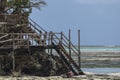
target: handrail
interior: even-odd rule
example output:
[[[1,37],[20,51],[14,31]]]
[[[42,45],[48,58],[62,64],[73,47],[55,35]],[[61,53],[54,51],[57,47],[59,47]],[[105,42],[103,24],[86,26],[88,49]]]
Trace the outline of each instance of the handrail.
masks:
[[[77,51],[78,49],[72,44],[71,40],[70,42],[71,46],[73,46]],[[63,33],[64,38],[68,41],[70,40],[68,39]]]
[[[57,41],[54,40],[57,39],[59,42],[58,43],[63,42],[60,44],[69,49],[68,45],[69,46],[69,43],[66,42],[70,40],[63,33],[62,42],[61,39],[56,34],[52,33],[53,35],[52,36],[56,38],[53,38],[54,41],[57,43]],[[76,47],[71,43],[72,48],[71,49],[78,56],[78,53],[77,53],[78,50],[77,49]],[[66,40],[68,40],[66,41]],[[74,49],[76,49],[74,50]],[[76,50],[76,51],[75,50]]]
[[[45,30],[35,22],[29,17],[30,18],[28,18],[30,22],[34,23],[36,26],[37,26],[39,27],[38,28],[37,27],[33,26],[35,27],[34,28],[38,30],[39,30],[39,29],[37,29],[40,28],[41,31],[42,30],[45,34],[47,31]]]
[[[75,68],[77,70],[77,74],[79,74],[79,70],[80,70],[79,67],[76,63],[75,60],[70,56],[69,55],[68,52],[65,50],[65,46],[67,49],[71,49],[71,51],[73,51],[73,54],[75,54],[75,55],[79,56],[78,52],[77,52],[78,50],[75,51],[75,49],[77,49],[75,46],[73,46],[73,44],[71,43],[72,44],[72,48],[69,47],[69,45],[70,43],[68,43],[69,41],[71,42],[65,35],[61,33],[61,36],[60,36],[61,38],[60,38],[55,34],[54,33],[51,33],[52,38],[53,37],[52,41],[53,40],[52,42],[54,43],[55,45],[58,45],[61,51],[62,51],[62,53],[65,53],[61,55],[65,55],[65,56],[68,59],[68,61],[70,61],[70,65],[73,65],[74,67],[73,68]],[[64,35],[64,37],[62,35]],[[74,47],[76,48],[74,49]],[[54,38],[54,37],[56,37]],[[54,41],[54,42],[53,41]],[[67,42],[68,41],[68,42]],[[56,44],[55,44],[56,43]]]
[[[9,35],[10,34],[6,34],[2,36],[0,38],[1,39]]]
[[[0,33],[1,34],[4,35],[4,37],[8,37],[8,38],[6,38],[6,40],[3,41],[3,40],[0,40],[0,43],[9,42],[9,41],[15,41],[17,43],[17,42],[20,43],[20,42],[25,41],[27,40],[27,43],[30,43],[29,45],[28,44],[26,44],[26,47],[28,45],[28,46],[33,46],[36,45],[37,46],[37,45],[42,45],[42,46],[45,46],[45,42],[44,43],[42,41],[41,38],[38,38],[38,35],[36,33]],[[46,34],[42,34],[44,40],[45,39],[45,36]],[[19,46],[25,43],[17,44]],[[11,36],[11,37],[8,37],[7,35]],[[8,44],[8,45],[12,45],[12,44]],[[12,36],[14,36],[13,38]],[[5,43],[4,45],[6,45]],[[3,36],[2,37],[3,37]],[[46,41],[46,40],[45,40]]]
[[[73,48],[75,47],[71,48],[71,50],[75,53],[76,53],[77,56],[78,54]],[[63,39],[64,42],[68,45],[69,45],[69,43],[66,43],[68,42]],[[63,44],[65,45],[66,44],[62,43]],[[68,46],[66,47],[69,48]]]
[[[29,23],[31,28],[31,24],[33,28],[40,32],[42,31],[37,28],[31,23]]]

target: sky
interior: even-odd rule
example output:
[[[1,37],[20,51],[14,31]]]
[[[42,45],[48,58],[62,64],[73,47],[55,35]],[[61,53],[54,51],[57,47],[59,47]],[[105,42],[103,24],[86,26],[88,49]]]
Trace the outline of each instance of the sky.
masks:
[[[78,37],[77,33],[78,35],[77,31],[80,30],[81,34],[81,45],[104,45],[109,46],[120,45],[120,6],[120,0],[45,0],[47,4],[47,5],[41,8],[41,10],[38,10],[34,8],[30,16],[31,18],[46,30],[48,31],[59,32],[63,32],[67,37],[68,35],[69,29],[71,29],[71,34],[72,42],[75,44],[77,44]]]

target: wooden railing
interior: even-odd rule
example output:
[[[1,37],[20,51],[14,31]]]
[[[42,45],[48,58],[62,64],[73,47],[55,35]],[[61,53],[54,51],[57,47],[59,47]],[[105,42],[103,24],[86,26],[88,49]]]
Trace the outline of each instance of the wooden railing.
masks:
[[[45,34],[42,34],[40,38],[37,33],[0,33],[0,43],[2,47],[5,46],[10,46],[8,47],[13,46],[19,46],[17,47],[24,46],[46,46],[46,38]]]
[[[60,52],[62,53],[59,55],[63,55],[69,63],[69,65],[68,64],[67,62],[68,67],[69,66],[70,66],[70,68],[74,70],[72,71],[76,73],[74,74],[85,74],[81,71],[80,66],[80,58],[79,49],[74,45],[72,43],[70,40],[70,39],[67,38],[62,32],[60,33],[56,33],[50,32],[50,36],[51,34],[50,38],[51,46],[52,44],[52,43],[57,46],[58,46],[59,50],[58,48],[57,51]],[[76,58],[73,58],[73,56],[76,56]]]
[[[30,18],[29,19],[29,27],[30,27],[38,33],[47,33],[47,31],[45,30],[35,22]]]
[[[20,21],[20,17],[16,14],[5,15],[1,14],[0,15],[0,23],[1,21],[3,25],[4,23],[6,26],[6,24],[10,26],[10,25],[14,26]]]
[[[62,32],[60,33],[55,33],[51,32],[50,35],[51,35],[51,39],[52,41],[50,42],[54,42],[57,46],[58,44],[62,45],[69,53],[69,49],[71,49],[71,52],[77,56],[79,56],[78,52],[78,48],[65,36]],[[70,45],[72,46],[69,46]]]
[[[0,14],[0,22],[5,22],[9,20],[7,19],[13,19],[18,20],[19,18],[20,17],[16,14],[12,14],[8,15],[7,13],[7,15],[3,14]]]

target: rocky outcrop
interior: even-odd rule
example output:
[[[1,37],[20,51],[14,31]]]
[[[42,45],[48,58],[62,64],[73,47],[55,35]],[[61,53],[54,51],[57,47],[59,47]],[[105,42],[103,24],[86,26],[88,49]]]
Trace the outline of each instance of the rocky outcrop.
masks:
[[[22,74],[27,75],[43,76],[52,76],[59,75],[63,74],[67,72],[67,68],[65,67],[63,62],[61,61],[60,57],[53,55],[52,56],[49,54],[45,52],[45,49],[36,47],[35,48],[31,47],[33,48],[30,48],[30,54],[27,49],[23,48],[20,49],[15,51],[16,52],[15,55],[15,71],[17,72],[13,72],[12,69],[12,57],[11,57],[12,55],[11,54],[1,57],[2,61],[1,59],[1,74],[7,75],[11,75],[13,73],[17,74],[15,73],[19,72],[19,74],[24,75]]]

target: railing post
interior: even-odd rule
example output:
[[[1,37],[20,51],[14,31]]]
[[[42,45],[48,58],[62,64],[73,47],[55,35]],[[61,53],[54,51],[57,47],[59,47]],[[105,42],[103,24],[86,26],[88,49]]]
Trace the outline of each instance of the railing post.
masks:
[[[64,32],[59,33],[61,34],[60,44],[62,45],[63,33]]]
[[[46,46],[46,44],[47,32],[44,33],[44,38],[43,45]]]
[[[69,28],[69,57],[70,55],[69,65],[71,65],[71,30]],[[70,68],[71,68],[71,67],[70,66]]]
[[[13,45],[12,55],[13,63],[13,67],[12,65],[13,69],[13,72],[15,72],[15,42],[14,37],[14,33],[12,33]]]
[[[80,30],[78,30],[78,54],[79,52],[78,56],[79,68],[80,70],[81,66],[81,57],[80,44]]]
[[[53,38],[53,32],[51,30],[50,35],[51,35],[50,40],[52,46]]]
[[[42,37],[41,39],[42,35],[42,32],[41,32],[37,35],[39,35],[39,41],[38,45],[40,46],[41,45]]]
[[[32,42],[31,40],[31,45],[33,45],[33,39],[34,35],[30,35],[32,36],[31,38]]]
[[[25,34],[28,36],[27,39],[27,46],[29,49],[30,43],[29,45],[30,37],[28,37],[32,34],[27,34],[29,35]]]
[[[49,32],[48,35],[48,46],[50,46],[51,34],[51,32]],[[48,47],[48,49],[48,54],[50,51]]]
[[[53,36],[53,32],[51,30],[50,35],[51,35],[50,40],[51,42],[50,53],[52,57],[52,48]]]

